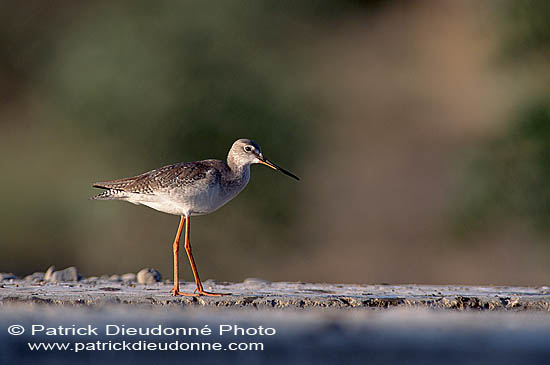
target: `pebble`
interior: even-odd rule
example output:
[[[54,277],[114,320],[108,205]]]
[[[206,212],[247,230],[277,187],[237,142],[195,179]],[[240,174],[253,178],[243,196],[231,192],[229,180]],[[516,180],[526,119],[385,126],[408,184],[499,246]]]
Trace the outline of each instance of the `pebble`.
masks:
[[[55,270],[55,266],[53,265],[51,265],[46,271],[44,276],[44,280],[46,281],[50,281],[52,275]]]
[[[119,282],[123,280],[121,278],[120,275],[114,274],[109,277],[109,281],[112,281]]]
[[[94,284],[98,281],[99,278],[96,276],[92,276],[81,280],[83,283]]]
[[[11,273],[0,273],[0,281],[4,280],[17,279],[17,276]]]
[[[50,276],[49,275],[48,281],[53,282],[64,282],[77,281],[81,279],[81,276],[79,275],[76,267],[72,266],[60,271],[53,271]]]
[[[148,268],[144,268],[137,273],[137,282],[141,284],[150,284],[160,282],[162,279],[161,273],[157,270]]]
[[[121,279],[126,282],[132,282],[137,280],[137,277],[135,273],[126,273],[121,276]]]
[[[267,280],[256,278],[248,278],[243,281],[243,283],[247,286],[260,286],[267,285],[271,284],[271,282]]]
[[[37,282],[44,281],[45,274],[42,272],[35,272],[35,273],[25,276],[24,280],[27,281]]]

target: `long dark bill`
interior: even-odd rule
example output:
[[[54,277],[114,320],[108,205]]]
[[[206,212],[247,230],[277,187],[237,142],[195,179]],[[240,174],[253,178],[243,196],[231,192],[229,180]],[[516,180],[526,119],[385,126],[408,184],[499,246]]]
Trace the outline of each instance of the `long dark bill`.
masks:
[[[259,160],[259,162],[273,169],[281,172],[299,181],[301,179],[292,173],[278,166],[272,162],[267,159],[264,158],[263,160]]]

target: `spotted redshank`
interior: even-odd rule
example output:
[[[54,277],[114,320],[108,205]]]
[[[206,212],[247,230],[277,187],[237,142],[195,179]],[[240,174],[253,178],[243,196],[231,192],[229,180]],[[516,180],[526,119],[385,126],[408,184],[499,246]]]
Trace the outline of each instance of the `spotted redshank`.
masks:
[[[250,180],[250,165],[259,163],[299,180],[297,176],[273,163],[264,157],[258,144],[249,139],[238,139],[232,146],[225,161],[209,159],[200,161],[179,163],[165,166],[133,177],[94,183],[93,187],[106,189],[106,191],[92,198],[98,200],[122,200],[147,206],[159,211],[180,216],[180,222],[173,245],[174,275],[174,285],[171,291],[172,295],[196,296],[200,295],[213,296],[225,295],[221,293],[211,293],[204,290],[199,275],[193,256],[189,237],[190,231],[190,217],[210,213],[220,208],[240,193]],[[181,292],[179,288],[178,257],[180,235],[185,229],[185,248],[193,273],[197,289],[192,293]]]

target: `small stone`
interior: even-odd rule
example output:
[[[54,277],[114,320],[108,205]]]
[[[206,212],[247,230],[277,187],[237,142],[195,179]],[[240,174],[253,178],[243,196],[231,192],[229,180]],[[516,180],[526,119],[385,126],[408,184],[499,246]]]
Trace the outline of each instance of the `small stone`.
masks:
[[[29,281],[36,282],[43,281],[45,276],[46,275],[42,272],[35,272],[34,274],[28,275],[24,278],[25,281]]]
[[[93,276],[80,280],[84,283],[90,284],[94,284],[98,281],[98,277],[96,276]]]
[[[44,276],[44,280],[47,281],[51,281],[51,277],[55,270],[55,266],[53,265],[51,265],[46,271]]]
[[[50,279],[48,280],[51,282],[64,282],[77,281],[81,279],[81,278],[77,271],[76,267],[72,266],[60,271],[54,271],[51,275]]]
[[[120,282],[122,280],[120,276],[121,275],[114,274],[110,276],[108,280],[111,281]]]
[[[137,273],[137,279],[138,283],[143,284],[150,284],[158,282],[160,282],[162,279],[160,272],[154,269],[146,268],[144,268]]]
[[[121,279],[126,282],[132,282],[137,280],[137,277],[135,273],[126,273],[121,276]]]
[[[12,273],[0,273],[0,281],[5,280],[17,279],[17,277]]]
[[[248,278],[243,281],[243,284],[247,285],[258,286],[263,285],[267,285],[271,284],[271,282],[263,279],[255,278]]]

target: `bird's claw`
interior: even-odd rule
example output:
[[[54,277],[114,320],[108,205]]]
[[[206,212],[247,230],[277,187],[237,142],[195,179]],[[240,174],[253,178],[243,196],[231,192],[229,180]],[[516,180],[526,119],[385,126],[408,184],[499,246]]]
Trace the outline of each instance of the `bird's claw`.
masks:
[[[172,288],[169,293],[173,296],[196,296],[194,297],[203,296],[217,296],[230,295],[230,293],[216,293],[208,292],[198,288],[195,289],[193,293],[180,292],[178,288]]]

